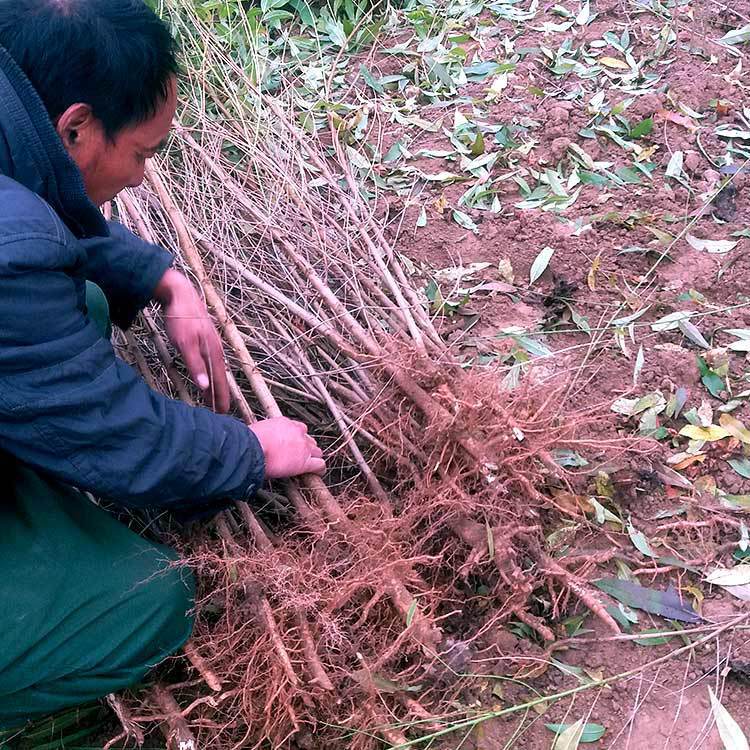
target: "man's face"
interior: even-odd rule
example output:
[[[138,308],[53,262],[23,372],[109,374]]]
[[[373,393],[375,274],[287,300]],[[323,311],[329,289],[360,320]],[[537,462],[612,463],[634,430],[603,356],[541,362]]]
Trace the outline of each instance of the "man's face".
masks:
[[[167,100],[161,102],[153,117],[143,122],[123,128],[112,139],[108,139],[100,121],[95,118],[87,105],[77,104],[69,108],[58,120],[57,130],[68,152],[81,171],[87,195],[96,206],[114,198],[125,187],[136,187],[143,182],[145,164],[164,144],[171,128],[177,105],[176,80],[172,79],[169,84]]]

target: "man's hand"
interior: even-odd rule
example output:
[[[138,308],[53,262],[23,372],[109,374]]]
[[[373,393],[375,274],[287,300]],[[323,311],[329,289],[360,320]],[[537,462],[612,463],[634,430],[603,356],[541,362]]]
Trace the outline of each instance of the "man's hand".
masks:
[[[282,417],[255,422],[250,428],[258,439],[264,452],[266,477],[272,479],[288,478],[309,473],[322,475],[326,468],[321,449],[309,435],[305,424]]]
[[[229,408],[229,390],[221,340],[208,314],[205,304],[189,280],[181,273],[173,269],[168,269],[155,289],[154,298],[161,303],[167,334],[180,352],[194,381],[203,392],[205,401],[217,412],[226,413]]]

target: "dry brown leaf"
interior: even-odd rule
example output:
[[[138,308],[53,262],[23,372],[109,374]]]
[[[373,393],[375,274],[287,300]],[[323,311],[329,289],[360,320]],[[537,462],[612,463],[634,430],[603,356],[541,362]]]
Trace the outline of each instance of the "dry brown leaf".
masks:
[[[590,269],[588,273],[587,280],[588,285],[591,291],[596,291],[596,276],[601,266],[601,253],[598,253],[593,261]]]
[[[696,132],[700,127],[689,117],[685,115],[662,109],[657,111],[656,115],[669,122],[682,126],[692,133]]]

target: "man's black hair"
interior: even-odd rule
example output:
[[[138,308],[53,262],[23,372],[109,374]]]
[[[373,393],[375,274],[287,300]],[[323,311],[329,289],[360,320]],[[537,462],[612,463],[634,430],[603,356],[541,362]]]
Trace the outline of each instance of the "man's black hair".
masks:
[[[160,104],[167,98],[170,79],[178,70],[175,41],[168,28],[142,0],[0,0],[0,43],[25,73],[40,96],[54,123],[70,105],[81,102],[90,105],[95,116],[102,122],[108,137],[113,139],[124,127],[145,121],[155,114]]]

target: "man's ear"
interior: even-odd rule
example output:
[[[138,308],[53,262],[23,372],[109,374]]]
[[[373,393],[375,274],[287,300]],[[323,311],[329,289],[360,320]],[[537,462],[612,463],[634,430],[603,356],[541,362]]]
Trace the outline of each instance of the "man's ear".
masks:
[[[57,120],[56,129],[66,149],[72,151],[86,145],[97,132],[100,122],[94,117],[91,107],[84,103],[77,103],[70,106]]]

